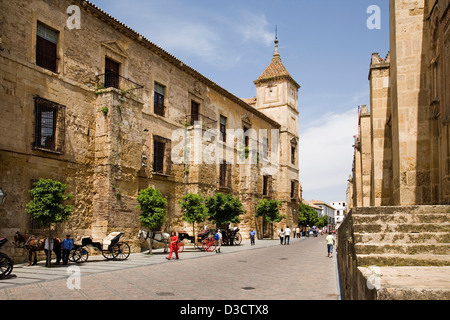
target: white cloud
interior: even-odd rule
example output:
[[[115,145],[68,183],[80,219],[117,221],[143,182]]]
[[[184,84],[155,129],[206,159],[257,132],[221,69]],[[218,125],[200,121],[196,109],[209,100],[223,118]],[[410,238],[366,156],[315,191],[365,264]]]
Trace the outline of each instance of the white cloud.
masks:
[[[233,21],[232,23],[234,31],[240,35],[243,42],[249,42],[253,43],[262,44],[268,46],[272,45],[274,40],[274,30],[270,31],[269,24],[264,14],[256,14],[249,12],[242,12],[239,21]]]
[[[330,194],[330,190],[334,190],[343,195],[339,198],[344,198],[347,185],[347,181],[348,177],[351,172],[353,157],[353,137],[357,132],[357,109],[352,109],[342,113],[329,113],[316,120],[313,126],[309,126],[305,131],[300,133],[300,179],[304,193],[304,198],[308,199],[310,195],[323,200],[337,197]]]

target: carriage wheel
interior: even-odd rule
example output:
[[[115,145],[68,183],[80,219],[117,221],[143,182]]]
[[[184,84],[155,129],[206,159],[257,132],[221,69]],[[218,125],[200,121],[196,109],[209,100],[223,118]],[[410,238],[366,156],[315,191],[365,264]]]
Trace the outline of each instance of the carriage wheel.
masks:
[[[234,238],[234,245],[240,245],[242,241],[242,237],[240,233],[237,233]]]
[[[184,251],[184,243],[180,242],[179,244],[178,242],[178,253],[180,253]]]
[[[202,241],[202,247],[204,251],[211,252],[215,250],[216,246],[217,245],[215,240],[213,239],[208,238]]]
[[[210,241],[207,237],[206,239],[202,240],[202,245],[201,247],[203,251],[208,251],[208,250],[210,246]]]
[[[216,248],[217,244],[216,240],[212,239],[211,241],[210,239],[209,247],[207,251],[209,252],[213,252]]]
[[[0,279],[2,279],[6,278],[10,274],[13,269],[13,263],[12,259],[7,256],[6,254],[0,253]]]
[[[115,254],[115,259],[120,260],[125,260],[129,257],[130,253],[130,246],[125,242],[119,242],[113,247],[113,251],[117,254]]]
[[[88,260],[89,254],[86,248],[79,248],[75,250],[74,250],[70,256],[70,260],[77,263],[82,263]]]
[[[107,260],[111,260],[114,259],[117,254],[118,253],[114,251],[114,250],[115,245],[114,247],[110,248],[110,250],[102,250],[102,254]]]

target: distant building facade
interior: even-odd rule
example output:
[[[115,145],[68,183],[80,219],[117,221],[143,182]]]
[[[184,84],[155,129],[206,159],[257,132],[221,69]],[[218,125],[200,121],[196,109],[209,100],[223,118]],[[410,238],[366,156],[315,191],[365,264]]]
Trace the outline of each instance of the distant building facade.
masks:
[[[347,206],[346,201],[338,201],[336,202],[331,202],[331,206],[335,208],[334,220],[335,220],[336,229],[338,229],[340,225],[343,221],[347,212]]]
[[[336,208],[329,204],[323,201],[317,200],[311,200],[311,204],[312,203],[316,206],[322,209],[322,215],[320,216],[327,216],[328,218],[328,224],[327,228],[328,230],[332,230],[336,229],[336,223],[335,214]]]

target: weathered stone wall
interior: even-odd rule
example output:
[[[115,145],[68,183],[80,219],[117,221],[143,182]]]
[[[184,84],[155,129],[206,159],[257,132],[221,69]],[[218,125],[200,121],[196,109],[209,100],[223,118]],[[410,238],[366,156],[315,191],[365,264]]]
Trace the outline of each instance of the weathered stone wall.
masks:
[[[0,209],[0,235],[12,238],[16,230],[33,231],[25,207],[30,200],[29,191],[32,182],[41,178],[51,178],[68,184],[74,197],[70,202],[75,208],[69,220],[57,230],[63,235],[69,232],[73,238],[91,234],[97,242],[113,231],[123,231],[134,252],[140,250],[137,235],[139,227],[136,196],[139,190],[151,185],[159,189],[168,201],[168,219],[162,229],[176,231],[191,227],[181,220],[181,210],[178,201],[188,192],[199,193],[206,197],[219,191],[219,164],[173,164],[169,156],[165,157],[164,174],[153,172],[153,143],[156,135],[167,141],[167,156],[174,146],[171,142],[173,130],[185,129],[192,101],[199,103],[201,116],[214,121],[207,123],[210,129],[219,129],[219,115],[225,115],[228,120],[227,127],[231,129],[242,128],[244,120],[253,130],[281,128],[277,122],[256,110],[155,45],[95,7],[82,1],[74,2],[81,8],[81,29],[69,30],[66,25],[68,7],[73,1],[31,0],[11,3],[2,2],[0,13],[1,37],[0,66],[0,101],[3,112],[0,147],[0,184],[8,196],[6,203]],[[64,152],[55,153],[33,148],[35,130],[34,95],[65,106]],[[246,211],[239,226],[244,237],[256,223],[254,216],[257,199],[262,198],[262,185],[261,164],[252,166],[232,165],[231,184],[227,191],[240,196]],[[58,32],[58,58],[56,74],[36,65],[36,32],[38,20]],[[120,63],[120,89],[104,88],[102,83],[106,57]],[[290,166],[291,173],[287,175],[282,170],[273,177],[278,191],[271,193],[272,197],[285,199],[292,177],[298,178],[298,163]],[[161,116],[154,113],[154,90],[155,82],[165,86],[165,115]],[[9,246],[5,249],[18,262],[24,253]],[[288,148],[281,153],[288,154]]]
[[[388,53],[386,59],[381,58],[376,52],[372,56],[371,66],[369,76],[371,94],[370,92],[371,101],[370,106],[372,151],[371,172],[371,179],[370,206],[389,205],[392,196],[391,175],[392,161],[391,157],[392,153],[391,146],[391,112],[389,102],[389,68],[390,58]]]
[[[371,138],[356,142],[353,182],[353,206],[382,205],[448,204],[449,176],[449,153],[448,142],[450,137],[448,104],[448,80],[450,73],[446,57],[448,53],[449,16],[448,1],[420,1],[404,0],[402,1],[390,1],[390,51],[385,59],[380,58],[378,54],[373,54],[369,76],[371,93],[370,119]],[[359,175],[364,173],[358,162],[362,160],[361,150],[370,145],[372,150],[371,171],[370,204],[365,201],[364,185]]]

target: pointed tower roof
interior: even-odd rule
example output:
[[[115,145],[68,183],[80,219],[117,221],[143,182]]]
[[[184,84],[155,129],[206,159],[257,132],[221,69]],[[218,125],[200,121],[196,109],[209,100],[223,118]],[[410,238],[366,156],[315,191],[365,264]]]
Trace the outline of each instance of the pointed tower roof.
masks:
[[[262,74],[258,78],[258,79],[254,81],[255,84],[281,79],[285,79],[291,81],[298,89],[300,86],[291,76],[283,64],[280,55],[278,51],[278,40],[276,37],[275,42],[275,52],[273,56],[272,61]]]

